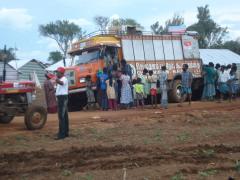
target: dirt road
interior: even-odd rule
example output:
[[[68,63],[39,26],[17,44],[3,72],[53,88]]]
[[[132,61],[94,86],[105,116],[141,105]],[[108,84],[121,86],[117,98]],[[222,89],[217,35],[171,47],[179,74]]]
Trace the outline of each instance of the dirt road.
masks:
[[[117,179],[122,180],[125,176],[127,180],[134,180],[171,179],[175,180],[186,179],[228,179],[230,176],[240,180],[240,144],[240,101],[230,103],[226,102],[220,104],[213,102],[194,102],[190,108],[187,104],[180,109],[176,104],[171,104],[168,110],[151,109],[150,107],[143,110],[123,110],[115,112],[78,112],[70,113],[70,137],[60,141],[55,141],[54,138],[58,128],[58,121],[56,115],[49,115],[47,123],[43,130],[35,131],[27,131],[25,129],[22,117],[17,117],[11,124],[5,125],[0,125],[0,179],[72,179],[95,180],[113,180]]]

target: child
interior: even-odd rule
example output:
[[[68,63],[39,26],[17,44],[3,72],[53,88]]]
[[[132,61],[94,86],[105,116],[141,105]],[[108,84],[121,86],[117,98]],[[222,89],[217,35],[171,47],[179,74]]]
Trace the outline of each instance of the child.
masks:
[[[101,99],[101,107],[103,111],[107,111],[108,109],[108,105],[107,92],[107,88],[106,81],[108,78],[107,72],[107,68],[105,66],[103,69],[103,74],[100,74],[98,78],[99,78],[100,85]]]
[[[136,93],[136,106],[138,107],[140,103],[143,109],[144,107],[144,86],[141,82],[141,78],[137,78],[136,84],[132,85],[134,86],[134,89]]]
[[[133,87],[133,95],[134,105],[136,108],[137,104],[136,91],[135,87],[134,86],[136,83],[137,85],[137,79],[133,79],[132,83]]]
[[[157,106],[157,86],[156,88],[157,78],[153,75],[153,71],[151,69],[149,72],[148,80],[150,84],[150,88],[151,102],[153,108],[153,104],[155,104],[155,109]]]
[[[86,81],[86,90],[87,102],[87,106],[86,106],[88,110],[94,107],[95,105],[95,98],[94,93],[92,89],[93,83],[92,85],[91,76],[89,75],[85,77]]]
[[[113,110],[117,110],[117,102],[116,97],[115,86],[116,82],[111,75],[110,75],[108,80],[106,80],[107,88],[108,104],[110,109]]]
[[[161,96],[161,107],[167,109],[168,107],[168,75],[166,71],[166,66],[162,66],[161,69],[161,71],[159,75],[160,88]]]

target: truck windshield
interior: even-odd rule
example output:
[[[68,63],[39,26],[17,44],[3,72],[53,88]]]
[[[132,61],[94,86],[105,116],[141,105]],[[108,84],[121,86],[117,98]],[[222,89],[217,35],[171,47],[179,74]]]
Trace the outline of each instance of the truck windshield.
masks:
[[[76,64],[80,64],[89,62],[93,60],[95,60],[99,58],[99,53],[101,52],[97,51],[92,51],[94,52],[89,52],[81,54],[82,55],[77,56],[76,60]]]

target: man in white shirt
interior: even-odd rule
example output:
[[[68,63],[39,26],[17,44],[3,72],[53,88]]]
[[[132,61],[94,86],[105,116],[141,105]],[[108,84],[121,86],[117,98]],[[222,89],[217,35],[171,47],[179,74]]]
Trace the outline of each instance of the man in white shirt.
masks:
[[[55,139],[57,140],[64,139],[64,138],[69,136],[69,128],[68,109],[68,81],[66,77],[64,76],[65,70],[63,67],[59,67],[56,71],[57,73],[57,77],[56,82],[57,86],[56,90],[56,94],[58,106],[58,112],[59,124],[59,128],[58,137]]]

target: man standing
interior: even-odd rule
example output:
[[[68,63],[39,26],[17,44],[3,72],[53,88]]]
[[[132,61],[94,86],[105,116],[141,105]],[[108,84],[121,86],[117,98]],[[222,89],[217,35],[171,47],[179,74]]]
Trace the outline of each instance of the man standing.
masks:
[[[181,98],[179,106],[181,107],[183,102],[186,98],[186,95],[189,101],[189,105],[191,105],[191,100],[192,92],[191,87],[193,78],[192,73],[188,71],[188,64],[183,64],[183,66],[182,70],[183,70],[182,74],[182,78],[181,85],[182,85],[181,92]]]
[[[48,113],[56,113],[57,111],[57,104],[55,95],[55,91],[53,83],[51,79],[54,78],[54,75],[47,73],[46,75],[45,73],[46,80],[44,82],[44,88],[46,100],[47,108]]]
[[[65,70],[63,67],[59,67],[56,71],[57,71],[57,75],[56,84],[57,82],[56,94],[58,106],[58,113],[59,123],[59,127],[58,138],[57,136],[56,140],[64,139],[64,138],[69,136],[69,126],[68,111],[68,107],[67,109],[68,103],[68,81],[66,77],[64,76]]]

